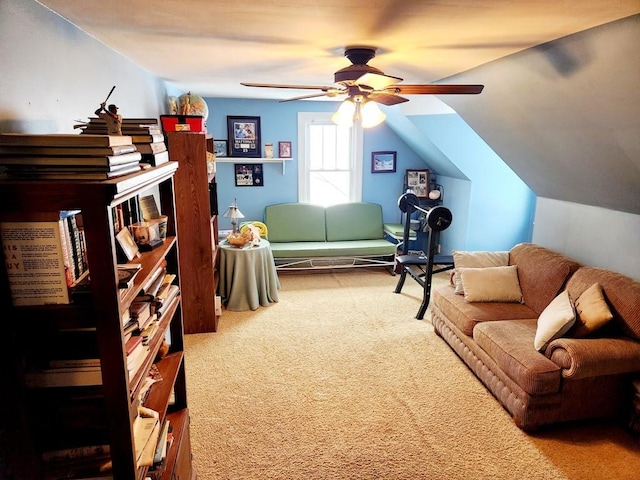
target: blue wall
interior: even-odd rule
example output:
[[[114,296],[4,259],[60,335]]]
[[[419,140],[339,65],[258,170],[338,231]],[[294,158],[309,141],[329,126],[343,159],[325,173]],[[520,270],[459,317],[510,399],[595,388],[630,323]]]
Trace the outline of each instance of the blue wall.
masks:
[[[507,250],[517,243],[531,240],[534,214],[535,197],[529,189],[457,114],[415,116],[407,117],[418,133],[410,136],[414,140],[421,135],[418,143],[430,145],[450,162],[452,172],[464,172],[463,178],[438,175],[437,180],[444,188],[444,205],[452,211],[454,218],[452,226],[441,233],[440,242],[443,255],[455,250]],[[259,116],[261,120],[262,143],[273,143],[276,149],[279,141],[291,141],[293,159],[285,163],[286,171],[283,176],[281,163],[263,163],[264,187],[235,187],[233,163],[217,163],[218,194],[221,211],[237,199],[238,205],[247,220],[263,220],[264,209],[268,204],[298,201],[298,145],[297,112],[334,112],[337,108],[338,102],[299,101],[282,103],[272,100],[206,98],[210,110],[206,128],[217,139],[227,139],[227,116]],[[401,215],[397,205],[398,198],[403,192],[405,170],[431,168],[401,137],[404,131],[397,133],[391,127],[390,119],[376,128],[365,130],[364,136],[363,201],[381,204],[385,223],[400,223]],[[371,173],[371,155],[372,151],[397,151],[396,173]],[[230,222],[221,217],[220,228],[230,229]]]
[[[458,114],[437,115],[411,116],[412,122],[462,171],[469,181],[440,177],[439,182],[445,186],[444,204],[455,214],[452,226],[442,233],[443,254],[452,250],[507,250],[518,243],[531,240],[536,196],[524,183],[502,160],[464,121]]]
[[[227,139],[227,115],[238,116],[260,116],[262,143],[273,143],[276,150],[279,141],[292,141],[292,160],[285,163],[286,173],[282,175],[282,166],[278,163],[264,163],[264,187],[236,187],[234,179],[234,163],[217,163],[218,198],[221,210],[237,199],[239,208],[247,220],[262,220],[265,206],[271,204],[298,201],[298,173],[297,112],[334,112],[338,106],[338,102],[299,101],[282,103],[272,100],[206,98],[209,109],[207,129],[216,139]],[[364,157],[362,201],[381,204],[385,222],[400,222],[400,212],[397,206],[398,197],[402,194],[405,169],[428,168],[422,160],[384,123],[380,126],[364,131]],[[371,155],[372,151],[397,151],[397,167],[395,173],[371,173]],[[230,228],[230,223],[221,217],[220,228]]]

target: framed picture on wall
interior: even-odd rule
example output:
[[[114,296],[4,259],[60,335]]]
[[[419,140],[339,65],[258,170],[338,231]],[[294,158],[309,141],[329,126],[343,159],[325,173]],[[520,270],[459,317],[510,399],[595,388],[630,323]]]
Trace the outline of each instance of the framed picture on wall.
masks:
[[[263,175],[263,164],[234,164],[235,168],[235,186],[239,187],[248,186],[264,186]]]
[[[216,157],[225,157],[227,156],[228,148],[228,144],[227,140],[214,140],[214,153]]]
[[[234,157],[261,158],[261,140],[260,117],[238,116],[227,116],[227,124],[229,148],[229,156]]]
[[[372,152],[371,169],[371,173],[391,173],[396,171],[396,151],[380,151],[378,152]]]
[[[405,181],[407,189],[411,189],[418,198],[428,198],[429,188],[429,169],[420,170],[416,170],[408,169],[406,172],[406,177]]]

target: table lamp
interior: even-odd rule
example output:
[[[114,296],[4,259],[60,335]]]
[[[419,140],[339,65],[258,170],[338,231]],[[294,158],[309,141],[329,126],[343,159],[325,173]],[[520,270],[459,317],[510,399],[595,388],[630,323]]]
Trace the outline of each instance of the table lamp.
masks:
[[[244,216],[239,210],[237,206],[237,199],[234,198],[234,204],[230,205],[223,215],[223,217],[227,218],[231,218],[232,233],[236,233],[238,231],[237,227],[239,218],[244,218]]]

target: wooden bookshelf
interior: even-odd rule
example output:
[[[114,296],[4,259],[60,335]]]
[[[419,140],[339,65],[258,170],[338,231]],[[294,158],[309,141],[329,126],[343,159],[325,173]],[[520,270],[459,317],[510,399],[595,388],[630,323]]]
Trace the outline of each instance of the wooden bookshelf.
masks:
[[[219,279],[218,220],[216,182],[215,174],[207,172],[207,152],[213,152],[213,137],[201,132],[166,132],[166,138],[170,159],[180,165],[175,177],[176,191],[176,209],[178,233],[180,240],[181,292],[190,300],[183,305],[185,333],[193,333],[216,332],[219,319],[215,307],[215,298]]]
[[[69,461],[55,466],[43,460],[43,452],[94,445],[109,445],[111,468],[104,474],[119,480],[141,480],[150,475],[154,480],[195,477],[191,464],[186,381],[184,361],[182,292],[165,307],[138,373],[129,376],[122,316],[147,280],[161,264],[177,276],[175,283],[181,286],[175,204],[174,176],[178,165],[173,161],[160,166],[107,181],[16,181],[0,180],[0,201],[3,206],[0,219],[22,216],[27,220],[33,213],[81,210],[90,274],[90,290],[81,303],[14,307],[6,268],[0,269],[0,290],[6,347],[2,353],[3,368],[1,381],[13,395],[3,395],[2,404],[4,416],[0,430],[9,440],[2,446],[14,478],[79,478],[94,475],[80,472]],[[162,213],[168,217],[168,236],[163,244],[133,260],[143,266],[129,291],[122,295],[117,285],[118,248],[114,230],[114,207],[151,192],[158,194]],[[137,466],[134,440],[133,423],[138,413],[138,398],[144,378],[154,362],[157,366],[163,380],[153,385],[143,405],[158,412],[161,424],[169,417],[174,428],[174,441],[163,464],[153,469]],[[24,374],[47,364],[58,347],[57,339],[70,343],[69,353],[80,358],[100,358],[102,382],[98,385],[26,388]],[[155,357],[166,337],[171,339],[169,353],[159,361]]]

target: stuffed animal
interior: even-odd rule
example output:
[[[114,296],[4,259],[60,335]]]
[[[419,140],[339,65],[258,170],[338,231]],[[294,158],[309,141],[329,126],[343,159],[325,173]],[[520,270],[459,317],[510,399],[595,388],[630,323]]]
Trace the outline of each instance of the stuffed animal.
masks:
[[[256,226],[252,224],[248,224],[247,226],[249,231],[250,231],[252,239],[251,242],[252,246],[256,246],[259,245],[261,238],[260,231]]]

